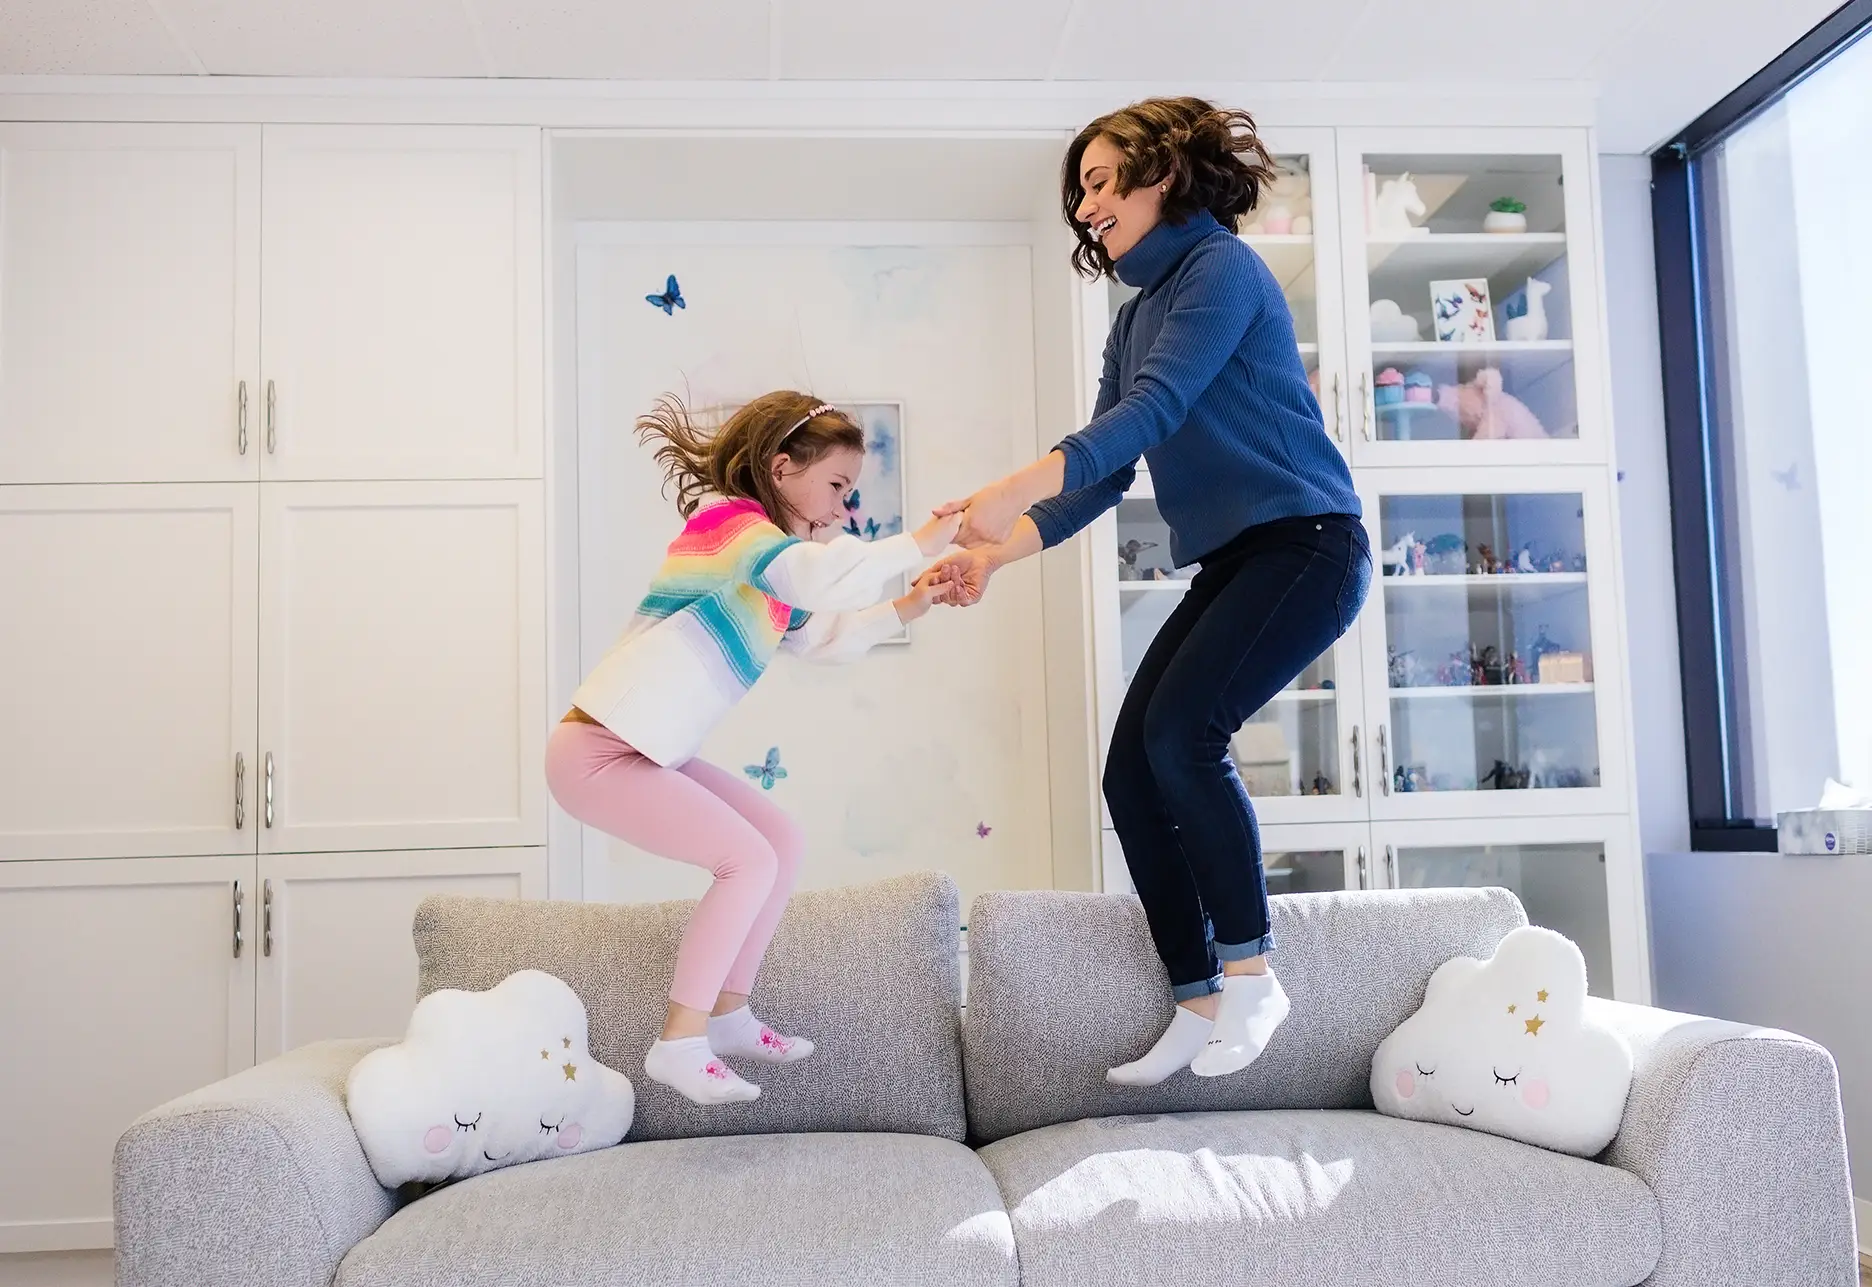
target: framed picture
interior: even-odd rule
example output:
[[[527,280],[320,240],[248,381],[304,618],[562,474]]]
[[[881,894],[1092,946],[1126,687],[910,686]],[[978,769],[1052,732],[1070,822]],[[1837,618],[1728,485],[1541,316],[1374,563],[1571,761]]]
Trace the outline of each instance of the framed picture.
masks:
[[[1430,282],[1436,339],[1440,342],[1461,343],[1491,342],[1496,338],[1493,312],[1487,279],[1462,279]]]
[[[853,418],[865,434],[866,450],[860,477],[846,503],[847,519],[843,532],[867,540],[881,539],[904,533],[907,502],[904,469],[904,404],[893,400],[840,400],[834,403]],[[886,643],[907,643],[910,635],[906,625]],[[908,592],[910,578],[904,575],[892,597],[899,597]]]

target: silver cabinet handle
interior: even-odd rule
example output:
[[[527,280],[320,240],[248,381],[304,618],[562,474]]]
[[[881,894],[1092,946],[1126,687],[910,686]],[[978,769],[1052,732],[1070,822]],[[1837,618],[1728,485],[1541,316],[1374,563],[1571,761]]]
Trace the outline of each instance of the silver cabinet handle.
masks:
[[[1387,726],[1381,724],[1377,731],[1377,739],[1379,755],[1379,772],[1383,793],[1388,796],[1392,791],[1392,786],[1387,734]]]
[[[264,761],[264,816],[265,826],[270,829],[274,826],[275,815],[274,810],[274,781],[275,771],[273,754],[267,751]]]
[[[244,896],[240,881],[236,879],[233,883],[232,914],[233,918],[232,953],[237,960],[242,954],[243,942],[242,917]]]
[[[1332,378],[1333,426],[1333,434],[1335,441],[1343,442],[1343,402],[1341,386],[1341,375],[1335,372]]]
[[[1352,785],[1355,798],[1362,798],[1362,779],[1360,729],[1355,725],[1351,732],[1351,751]]]
[[[248,418],[249,402],[247,382],[243,378],[238,385],[238,424],[237,441],[239,454],[245,456],[248,443]]]
[[[246,811],[244,797],[244,779],[245,773],[244,752],[237,752],[235,767],[235,802],[234,813],[236,830],[241,830],[244,826]]]
[[[273,897],[270,878],[263,882],[262,914],[263,946],[263,956],[270,957],[273,943]]]
[[[1364,439],[1368,442],[1372,440],[1371,421],[1372,417],[1369,384],[1370,377],[1369,372],[1362,372],[1360,379],[1360,401],[1362,432]]]
[[[1397,851],[1395,846],[1386,844],[1386,869],[1388,886],[1393,889],[1400,888]]]
[[[265,407],[265,423],[266,449],[269,454],[274,454],[276,446],[276,396],[275,383],[271,378],[266,382]]]
[[[1358,889],[1364,890],[1369,888],[1369,867],[1366,846],[1360,845],[1357,850],[1356,866]]]

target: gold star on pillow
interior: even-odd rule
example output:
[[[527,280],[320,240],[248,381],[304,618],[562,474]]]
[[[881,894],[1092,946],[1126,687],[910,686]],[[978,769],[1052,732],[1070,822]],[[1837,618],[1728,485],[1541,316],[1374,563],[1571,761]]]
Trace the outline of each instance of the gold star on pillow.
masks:
[[[1507,1008],[1507,1013],[1511,1015],[1516,1014],[1518,1007],[1514,1004],[1509,1004]]]
[[[562,1039],[564,1048],[569,1049],[572,1044],[569,1037],[567,1037]],[[1544,993],[1542,999],[1545,1000]]]
[[[1540,1016],[1536,1016],[1523,1022],[1524,1023],[1527,1035],[1538,1036],[1540,1028],[1544,1025],[1544,1021]]]
[[[1537,1000],[1544,1003],[1548,1000],[1548,993],[1545,989],[1537,991]]]
[[[570,1063],[563,1065],[563,1070],[568,1081],[576,1081],[576,1066]]]
[[[548,1051],[543,1049],[541,1052],[541,1056],[542,1060],[550,1060],[550,1055]]]

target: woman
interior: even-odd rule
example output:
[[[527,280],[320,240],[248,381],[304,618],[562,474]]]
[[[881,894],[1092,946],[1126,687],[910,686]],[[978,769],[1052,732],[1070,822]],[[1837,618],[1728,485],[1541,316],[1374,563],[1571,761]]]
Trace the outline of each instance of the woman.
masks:
[[[975,602],[995,569],[1066,540],[1120,500],[1146,458],[1177,566],[1200,563],[1200,571],[1143,658],[1117,717],[1104,774],[1103,791],[1177,1004],[1172,1023],[1150,1051],[1106,1074],[1114,1084],[1153,1085],[1187,1064],[1201,1077],[1232,1074],[1258,1056],[1289,1007],[1265,956],[1273,946],[1256,817],[1227,750],[1233,733],[1349,628],[1369,589],[1372,561],[1348,467],[1328,438],[1298,352],[1293,322],[1276,279],[1233,230],[1276,174],[1250,117],[1194,98],[1150,99],[1093,121],[1071,143],[1062,170],[1063,213],[1079,240],[1073,263],[1085,276],[1112,275],[1141,291],[1121,308],[1108,339],[1094,418],[1045,457],[937,513],[963,512],[962,553],[949,560],[952,602]]]

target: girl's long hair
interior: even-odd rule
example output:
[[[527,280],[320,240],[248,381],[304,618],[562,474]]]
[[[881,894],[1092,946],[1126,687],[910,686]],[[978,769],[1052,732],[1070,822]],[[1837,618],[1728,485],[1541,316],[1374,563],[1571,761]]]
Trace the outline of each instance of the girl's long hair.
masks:
[[[636,421],[636,434],[641,444],[656,443],[655,458],[663,466],[666,496],[674,488],[678,508],[685,520],[693,515],[704,495],[712,494],[758,502],[771,520],[787,529],[798,516],[785,501],[774,478],[773,461],[783,451],[795,467],[807,467],[834,449],[865,450],[864,432],[847,414],[833,409],[807,417],[821,402],[811,395],[790,389],[767,393],[739,407],[716,427],[698,422],[676,395],[662,395],[652,410]]]

